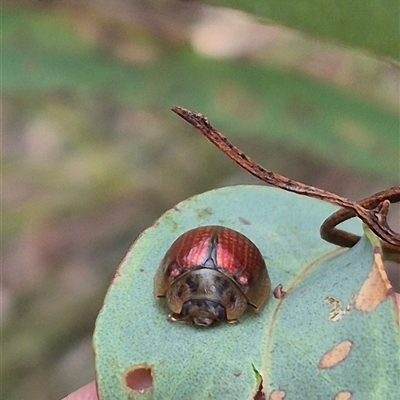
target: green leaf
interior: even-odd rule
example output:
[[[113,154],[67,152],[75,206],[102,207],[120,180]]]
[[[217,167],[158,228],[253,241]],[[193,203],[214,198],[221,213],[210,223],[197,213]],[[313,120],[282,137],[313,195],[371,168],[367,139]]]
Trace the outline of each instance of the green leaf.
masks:
[[[184,201],[166,213],[138,238],[117,272],[97,321],[94,337],[98,388],[101,399],[231,399],[252,399],[258,388],[260,374],[267,396],[278,390],[285,392],[288,399],[333,399],[340,392],[350,391],[355,399],[394,399],[400,367],[399,351],[400,347],[395,304],[392,298],[385,296],[373,311],[359,311],[354,300],[373,268],[374,248],[366,237],[350,250],[341,250],[319,238],[319,226],[336,208],[329,204],[264,186],[236,186],[207,192]],[[281,301],[272,297],[258,316],[248,312],[237,325],[223,324],[214,328],[199,329],[167,321],[168,310],[164,302],[155,300],[153,293],[153,278],[158,265],[172,242],[182,233],[194,227],[209,224],[225,225],[244,233],[259,247],[266,261],[273,287],[282,284],[288,295]],[[152,368],[153,390],[140,394],[125,388],[125,378],[129,370],[145,366]],[[327,368],[322,356],[342,343],[351,353],[341,362]],[[344,228],[361,234],[360,224],[355,220],[344,223]],[[339,321],[331,320],[334,307]],[[325,302],[330,295],[330,304]]]
[[[273,21],[308,33],[318,38],[325,39],[348,46],[357,47],[371,51],[379,56],[389,57],[400,60],[400,41],[399,31],[400,9],[399,0],[337,0],[333,1],[327,0],[293,0],[212,0],[208,2],[214,5],[236,8],[267,18]]]

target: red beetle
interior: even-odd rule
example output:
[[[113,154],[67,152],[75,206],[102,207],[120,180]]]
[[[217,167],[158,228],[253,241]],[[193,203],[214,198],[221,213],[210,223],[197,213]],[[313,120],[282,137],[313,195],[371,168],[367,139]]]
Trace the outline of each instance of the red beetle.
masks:
[[[225,320],[230,323],[237,323],[239,318],[249,305],[258,312],[269,296],[271,285],[264,260],[260,252],[253,242],[242,234],[234,230],[220,226],[204,226],[190,230],[179,237],[168,250],[157,271],[154,284],[156,298],[166,297],[168,305],[173,313],[169,316],[169,320],[193,324],[197,326],[211,326]]]

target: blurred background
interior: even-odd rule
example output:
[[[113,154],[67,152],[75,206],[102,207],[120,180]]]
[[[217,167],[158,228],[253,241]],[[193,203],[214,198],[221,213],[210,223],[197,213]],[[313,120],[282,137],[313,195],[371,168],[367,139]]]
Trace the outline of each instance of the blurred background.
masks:
[[[189,2],[124,0],[48,1],[15,1],[3,1],[2,22],[2,139],[3,143],[2,178],[3,223],[2,228],[2,387],[4,399],[58,399],[94,378],[94,360],[91,343],[95,319],[114,271],[138,235],[168,209],[187,197],[218,187],[240,183],[259,184],[204,139],[190,126],[169,110],[175,104],[205,114],[215,126],[248,154],[268,169],[356,200],[399,183],[399,68],[365,53],[335,46],[278,26],[265,25],[243,13]],[[391,214],[394,225],[398,220],[398,209]]]

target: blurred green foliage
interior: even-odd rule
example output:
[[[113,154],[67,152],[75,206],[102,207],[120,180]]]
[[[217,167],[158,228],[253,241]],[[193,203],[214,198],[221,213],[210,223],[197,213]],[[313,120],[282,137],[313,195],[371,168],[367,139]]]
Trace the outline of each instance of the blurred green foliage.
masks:
[[[215,5],[236,8],[252,13],[257,16],[266,18],[270,21],[303,31],[318,38],[336,42],[348,46],[362,48],[371,51],[374,55],[390,57],[400,61],[400,38],[399,34],[400,6],[398,0],[338,0],[334,1],[328,0],[298,0],[294,1],[288,0],[211,0],[210,3]]]
[[[188,48],[179,46],[166,52],[160,44],[153,44],[156,55],[154,61],[137,65],[128,65],[120,60],[111,58],[95,45],[90,45],[77,35],[73,25],[64,15],[22,12],[5,10],[3,17],[4,56],[3,93],[23,93],[27,95],[41,96],[45,93],[63,90],[78,96],[96,94],[100,97],[110,97],[121,106],[150,109],[157,109],[166,114],[173,104],[201,111],[223,132],[234,138],[241,135],[262,137],[271,142],[284,142],[316,154],[332,165],[344,165],[385,179],[396,179],[399,173],[394,167],[398,160],[398,135],[400,127],[397,113],[312,79],[251,62],[239,62],[208,60],[196,55]],[[56,33],[49,38],[45,33],[50,31]],[[379,161],[379,154],[385,154]]]

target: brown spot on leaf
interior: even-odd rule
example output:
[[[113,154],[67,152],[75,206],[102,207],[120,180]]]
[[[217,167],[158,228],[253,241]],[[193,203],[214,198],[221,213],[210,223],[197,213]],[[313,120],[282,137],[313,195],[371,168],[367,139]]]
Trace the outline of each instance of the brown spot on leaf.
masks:
[[[153,386],[153,378],[152,371],[151,367],[147,366],[137,366],[125,373],[125,383],[127,387],[131,390],[139,393],[143,393],[150,390]]]
[[[333,307],[332,308],[329,313],[328,319],[331,321],[336,322],[341,320],[344,316],[350,312],[354,304],[355,299],[356,295],[354,293],[348,305],[347,305],[343,310],[341,301],[332,296],[327,296],[324,301],[325,303],[329,304]]]
[[[344,392],[340,392],[336,395],[335,400],[350,400],[352,396],[352,393],[347,391],[342,391]]]
[[[242,217],[238,217],[240,223],[244,225],[251,225],[251,223],[246,219]]]
[[[213,210],[209,207],[207,207],[203,209],[197,211],[198,218],[200,219],[204,218],[213,214]]]
[[[352,346],[352,342],[347,340],[342,342],[324,354],[319,363],[318,366],[322,369],[332,368],[336,366],[347,358],[351,350]]]
[[[379,304],[386,300],[387,296],[393,292],[393,289],[387,277],[384,267],[380,250],[377,249],[374,253],[374,263],[372,269],[367,278],[364,282],[355,300],[355,308],[360,311],[367,312],[371,312],[375,310]]]
[[[283,400],[285,397],[286,393],[284,391],[278,390],[276,390],[270,393],[269,400]]]

